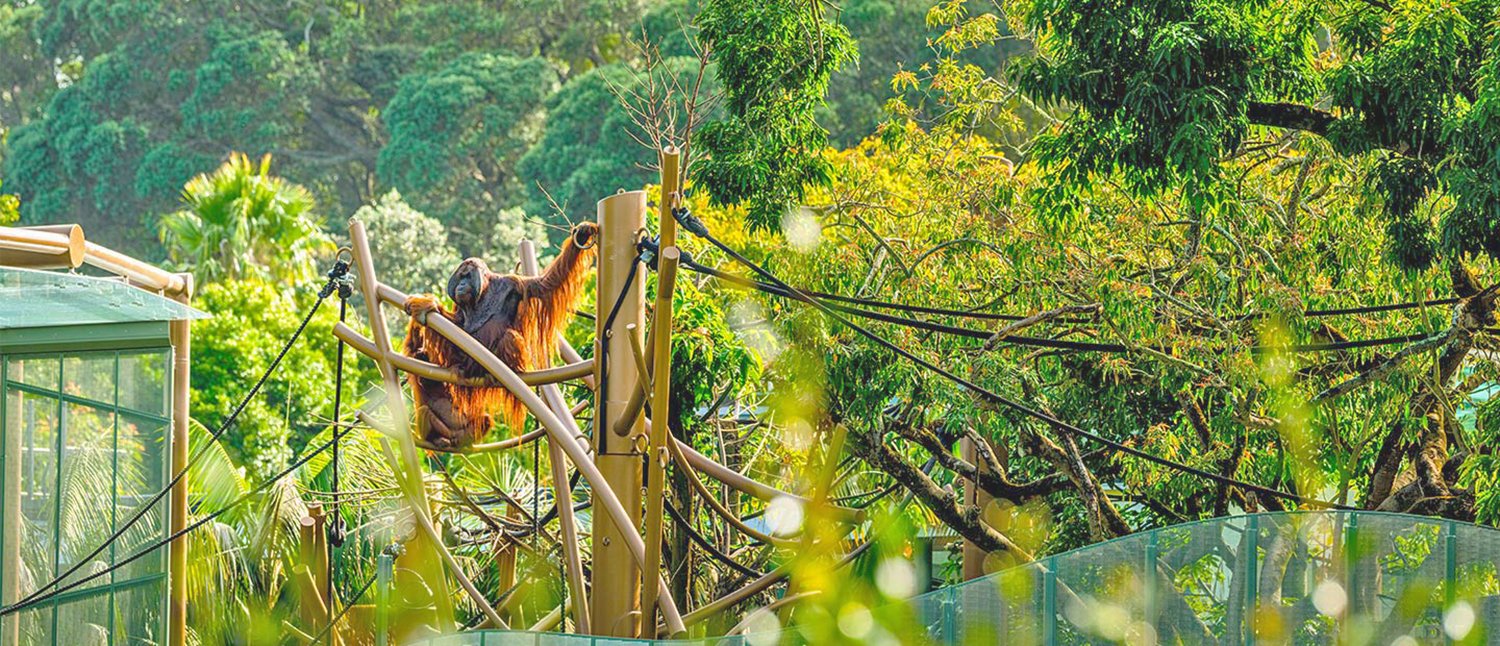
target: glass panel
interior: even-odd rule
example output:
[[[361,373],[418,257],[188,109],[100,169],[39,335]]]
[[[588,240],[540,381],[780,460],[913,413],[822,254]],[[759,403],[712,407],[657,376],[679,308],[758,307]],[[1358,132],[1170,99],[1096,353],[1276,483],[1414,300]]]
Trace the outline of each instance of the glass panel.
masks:
[[[60,359],[55,356],[33,358],[13,359],[8,362],[6,378],[10,381],[21,383],[52,391],[57,391],[60,365]]]
[[[167,429],[164,423],[141,418],[128,414],[121,414],[118,432],[116,460],[116,524],[123,525],[155,494],[166,484],[165,446]],[[117,559],[128,556],[147,544],[165,537],[168,497],[163,497],[133,526],[123,535],[116,548]],[[118,571],[119,578],[131,578],[162,571],[159,558],[145,557]]]
[[[57,608],[56,644],[101,645],[109,644],[111,621],[111,595],[106,592],[66,603]]]
[[[52,644],[54,632],[54,608],[48,604],[36,609],[22,611],[17,613],[20,617],[20,644]]]
[[[116,364],[114,352],[92,352],[69,356],[63,359],[62,392],[72,396],[111,406],[115,403]]]
[[[115,416],[112,412],[78,404],[68,404],[65,408],[65,426],[58,524],[59,530],[59,572],[66,570],[108,539],[112,528],[111,507],[99,503],[110,499],[115,488],[114,457]],[[111,562],[110,551],[106,549],[68,578],[68,582],[79,580],[107,569]],[[109,575],[94,579],[78,589],[109,584],[112,580]]]
[[[20,579],[22,595],[28,594],[55,575],[55,531],[57,478],[56,447],[59,404],[57,400],[15,390],[8,392],[7,409],[18,411],[19,428],[8,428],[7,433],[19,433],[21,449],[19,462],[21,515],[20,530],[23,574]]]
[[[0,268],[0,329],[44,327],[139,321],[160,321],[208,318],[207,314],[171,300],[128,285],[117,279],[96,278],[72,274],[7,268]]]
[[[166,592],[166,577],[156,577],[143,582],[129,584],[117,592],[114,615],[116,644],[162,644],[166,641],[163,633]]]
[[[119,356],[119,406],[144,413],[161,416],[167,416],[170,396],[167,390],[170,350],[152,350],[136,352],[121,352]]]

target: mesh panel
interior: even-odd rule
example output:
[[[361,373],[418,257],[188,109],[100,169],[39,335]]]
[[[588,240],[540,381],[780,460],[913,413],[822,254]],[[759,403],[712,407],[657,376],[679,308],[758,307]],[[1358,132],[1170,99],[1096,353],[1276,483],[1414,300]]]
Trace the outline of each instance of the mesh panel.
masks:
[[[985,644],[1030,645],[1143,643],[1218,644],[1453,643],[1500,643],[1500,530],[1436,519],[1385,513],[1332,511],[1259,514],[1211,520],[1149,531],[1076,550],[914,597],[905,606],[935,644]],[[717,646],[763,646],[806,643],[795,627],[743,637],[680,641],[627,640],[485,630],[437,639],[425,643],[468,646],[589,646],[659,644]]]

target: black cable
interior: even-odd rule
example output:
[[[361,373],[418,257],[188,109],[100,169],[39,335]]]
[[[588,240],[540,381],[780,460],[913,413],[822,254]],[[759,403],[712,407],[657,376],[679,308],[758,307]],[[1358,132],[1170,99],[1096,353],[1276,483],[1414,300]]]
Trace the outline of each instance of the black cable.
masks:
[[[186,474],[207,452],[207,447],[225,433],[260,390],[304,331],[326,298],[332,293],[335,284],[348,270],[349,264],[339,259],[328,274],[329,280],[318,293],[318,298],[276,357],[237,406],[212,434],[210,440],[202,445],[190,456],[188,461],[169,481],[161,490],[156,493],[102,543],[77,561],[65,571],[11,606],[12,607],[32,601],[76,572],[125,534],[131,528],[182,480]]]
[[[670,501],[664,501],[669,515],[689,537],[692,542],[696,543],[718,561],[746,576],[756,579],[762,577],[766,573],[756,571],[738,562],[714,546],[693,527]]]
[[[1018,321],[1023,320],[1028,316],[1014,314],[990,313],[939,307],[920,306],[891,301],[848,296],[809,289],[797,288],[799,292],[819,299],[881,309],[890,309],[912,313],[937,315],[978,320]],[[1304,317],[1314,318],[1387,312],[1456,304],[1461,300],[1457,298],[1401,302],[1389,304],[1321,309],[1307,309],[1302,312]],[[773,284],[739,277],[733,278],[757,289],[777,289]],[[1241,314],[1228,318],[1241,321],[1262,317],[1264,314]],[[1082,322],[1086,319],[1053,319],[1060,322]]]
[[[62,586],[52,592],[19,601],[0,609],[0,616],[5,616],[48,601],[62,594],[124,567],[208,523],[275,485],[278,481],[304,465],[314,457],[326,450],[354,427],[350,426],[336,430],[332,439],[297,460],[277,474],[268,478],[255,488],[240,495],[226,505],[162,539],[157,541],[104,569]]]
[[[328,643],[332,643],[332,629],[348,612],[354,605],[354,603],[364,596],[377,580],[378,576],[372,576],[353,597],[349,599],[344,606],[336,615],[331,618],[323,628],[310,642],[315,643],[326,637],[330,638]]]
[[[1045,423],[1056,429],[1095,441],[1116,450],[1165,467],[1227,485],[1270,496],[1319,507],[1338,509],[1353,509],[1347,506],[1305,497],[1300,495],[1253,484],[1161,457],[1090,432],[1036,409],[989,390],[965,378],[920,357],[873,332],[850,321],[819,300],[797,291],[763,268],[746,258],[711,235],[698,221],[694,227],[684,223],[684,227],[715,246],[739,263],[783,289],[799,295],[798,299],[814,306],[831,318],[891,351],[987,399]],[[690,214],[681,212],[674,214],[681,221],[684,216],[691,218]]]
[[[642,254],[639,250],[630,266],[626,279],[615,299],[602,328],[598,361],[599,376],[598,392],[607,394],[610,374],[608,369],[610,349],[610,343],[612,338],[611,329],[622,306],[625,297],[632,287],[638,274],[642,259]],[[604,442],[609,436],[608,411],[606,406],[595,414],[594,431],[601,452],[606,448]]]
[[[332,520],[327,530],[328,541],[330,546],[330,574],[326,578],[325,598],[331,605],[335,597],[334,573],[338,571],[341,550],[345,537],[341,507],[341,498],[336,495],[340,490],[340,443],[337,438],[337,429],[341,419],[341,399],[343,384],[345,343],[337,343],[336,355],[333,416],[335,435],[331,452],[331,474],[330,493],[335,494],[331,502]],[[340,300],[339,315],[341,324],[346,321],[348,299],[352,294],[352,286],[342,279],[337,287]],[[330,635],[329,644],[333,643]]]
[[[994,337],[994,332],[939,323],[922,319],[903,317],[836,304],[824,304],[831,309],[860,317],[908,327],[973,339],[988,340]],[[1377,338],[1323,343],[1297,344],[1282,347],[1258,345],[1246,348],[1256,354],[1279,351],[1303,353],[1327,352],[1410,343],[1429,338],[1427,334],[1404,334]],[[1074,341],[1022,335],[1007,335],[999,341],[1006,344],[1087,352],[1129,353],[1132,349],[1124,344],[1112,343]],[[685,259],[680,263],[683,268],[732,284],[756,290],[767,294],[804,302],[809,302],[803,296],[814,298],[813,292],[796,293],[763,282],[753,281],[724,272],[689,259]],[[1170,348],[1154,348],[1159,352],[1171,355]]]

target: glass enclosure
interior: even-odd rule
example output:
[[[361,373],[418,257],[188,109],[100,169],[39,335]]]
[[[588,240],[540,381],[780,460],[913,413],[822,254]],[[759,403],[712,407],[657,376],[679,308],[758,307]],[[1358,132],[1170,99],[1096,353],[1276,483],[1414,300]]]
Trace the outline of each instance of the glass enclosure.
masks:
[[[1500,644],[1500,530],[1433,518],[1374,512],[1287,512],[1222,518],[1147,531],[1053,556],[909,599],[905,606],[935,644],[1005,644],[1051,646],[1061,644]],[[433,646],[610,645],[624,644],[758,646],[806,643],[795,626],[777,632],[694,640],[629,640],[511,631],[477,631],[437,637],[421,643]]]
[[[9,491],[0,503],[7,532],[0,533],[0,554],[7,556],[6,567],[0,567],[0,589],[23,598],[82,560],[131,517],[168,481],[171,351],[162,325],[157,343],[135,339],[133,348],[0,355],[4,448],[0,471]],[[166,550],[159,550],[17,615],[0,634],[0,641],[16,640],[21,644],[152,644],[164,642],[166,602]],[[167,535],[167,501],[164,497],[114,543],[80,568],[64,582],[76,581],[102,571]],[[109,345],[105,328],[72,346]]]

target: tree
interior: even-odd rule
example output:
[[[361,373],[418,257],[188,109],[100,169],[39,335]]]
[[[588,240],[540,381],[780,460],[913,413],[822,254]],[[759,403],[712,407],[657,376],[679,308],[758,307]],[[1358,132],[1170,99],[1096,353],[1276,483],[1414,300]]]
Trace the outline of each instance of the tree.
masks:
[[[412,293],[441,292],[453,270],[461,259],[457,251],[449,244],[446,231],[441,223],[414,209],[405,202],[398,191],[392,190],[373,203],[356,211],[354,217],[364,222],[370,242],[373,259],[383,281]]]
[[[844,26],[826,20],[821,11],[822,4],[779,0],[774,1],[708,0],[694,21],[717,66],[717,76],[724,89],[725,118],[707,124],[693,135],[693,144],[701,150],[703,159],[697,163],[693,176],[719,205],[747,205],[747,225],[758,229],[779,226],[782,216],[803,197],[805,186],[827,184],[828,167],[820,155],[827,142],[827,133],[815,120],[815,111],[824,104],[831,73],[857,58],[857,48]]]
[[[216,171],[193,178],[183,189],[185,208],[161,218],[161,237],[173,262],[194,272],[199,281],[205,282],[265,275],[283,281],[304,281],[316,273],[315,259],[319,253],[331,250],[331,243],[311,213],[315,203],[306,189],[269,174],[270,155],[264,156],[256,166],[242,153],[235,153]]]
[[[293,291],[258,277],[207,284],[195,297],[194,306],[215,314],[211,318],[194,324],[192,418],[208,428],[217,428],[284,346],[313,302],[317,285],[308,283]],[[323,305],[259,394],[251,400],[234,425],[221,439],[236,463],[248,469],[250,482],[258,482],[284,465],[292,455],[302,450],[309,438],[323,430],[332,413],[336,344],[331,328],[338,320],[338,306],[331,300]],[[376,381],[370,364],[349,358],[345,367],[346,407],[364,385]]]
[[[636,190],[644,187],[654,176],[649,169],[655,164],[655,153],[642,143],[650,143],[649,124],[638,123],[631,107],[654,99],[662,107],[684,112],[691,97],[686,95],[696,86],[699,96],[715,96],[720,90],[710,70],[705,70],[699,87],[699,60],[688,55],[654,60],[645,69],[633,70],[622,64],[599,68],[569,80],[548,102],[546,126],[537,144],[521,159],[517,169],[527,181],[527,209],[532,213],[548,212],[554,201],[574,218],[592,218],[595,203],[621,189]],[[695,117],[700,120],[718,116],[711,111]],[[654,49],[653,42],[641,46]]]
[[[0,226],[9,226],[15,223],[19,220],[19,201],[14,195],[0,194]]]
[[[8,54],[0,78],[0,172],[21,202],[26,223],[79,222],[87,228],[91,239],[143,257],[161,258],[151,216],[172,209],[181,185],[194,175],[212,170],[230,150],[276,154],[281,174],[308,188],[320,202],[348,214],[395,186],[426,212],[447,222],[450,214],[427,192],[435,177],[414,185],[384,182],[377,176],[383,149],[397,137],[382,121],[404,78],[432,78],[470,54],[540,59],[571,76],[614,61],[625,52],[620,45],[650,3],[604,0],[561,8],[550,2],[507,2],[503,10],[478,0],[397,1],[368,4],[289,4],[262,0],[177,3],[154,0],[80,0],[67,2],[10,3],[0,9],[0,48]],[[539,93],[536,106],[556,87],[556,73],[521,80],[511,91]],[[517,184],[476,203],[490,212],[521,203]],[[508,165],[534,141],[538,126],[530,124],[500,146],[515,149]],[[448,182],[462,185],[471,167],[455,164],[437,169],[461,174]],[[463,115],[428,115],[460,122]]]
[[[514,167],[542,122],[544,102],[557,83],[557,72],[542,58],[521,59],[498,54],[478,53],[464,55],[432,74],[405,76],[382,117],[392,139],[380,153],[379,178],[397,188],[417,207],[469,237],[487,219],[510,203],[521,187]]]
[[[1500,87],[1495,81],[1500,52],[1494,27],[1500,8],[1495,2],[1355,2],[1308,0],[1287,4],[1162,1],[1123,4],[1083,1],[1015,3],[1010,22],[1042,45],[1038,56],[1017,64],[1016,86],[1037,101],[1077,107],[1063,129],[1038,143],[1038,156],[1057,172],[1058,185],[1085,186],[1116,174],[1138,195],[1158,194],[1178,186],[1199,206],[1213,202],[1224,163],[1258,126],[1325,137],[1339,153],[1370,160],[1370,195],[1382,214],[1391,242],[1390,257],[1402,267],[1423,269],[1440,257],[1454,259],[1481,253],[1500,258],[1500,135]]]

